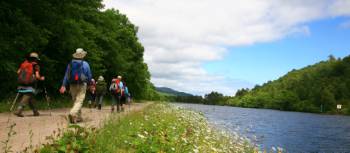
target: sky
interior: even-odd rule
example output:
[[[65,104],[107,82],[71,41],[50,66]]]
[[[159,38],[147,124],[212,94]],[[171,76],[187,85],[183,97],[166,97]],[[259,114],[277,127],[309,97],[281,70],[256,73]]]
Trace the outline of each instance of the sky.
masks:
[[[145,48],[144,57],[151,73],[151,81],[157,86],[168,87],[178,90],[198,95],[202,95],[216,90],[226,95],[233,95],[239,88],[251,88],[258,84],[262,84],[268,81],[277,79],[293,69],[298,69],[327,59],[331,54],[337,57],[344,57],[350,54],[350,0],[228,0],[104,0],[105,7],[117,9],[128,16],[131,22],[139,27],[138,37]]]

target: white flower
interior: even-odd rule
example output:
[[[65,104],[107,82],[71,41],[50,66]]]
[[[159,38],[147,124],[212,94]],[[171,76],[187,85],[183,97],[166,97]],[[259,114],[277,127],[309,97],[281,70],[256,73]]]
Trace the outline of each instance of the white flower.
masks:
[[[276,149],[273,145],[272,149],[275,153]]]
[[[143,139],[146,137],[140,134],[138,134],[139,137]]]

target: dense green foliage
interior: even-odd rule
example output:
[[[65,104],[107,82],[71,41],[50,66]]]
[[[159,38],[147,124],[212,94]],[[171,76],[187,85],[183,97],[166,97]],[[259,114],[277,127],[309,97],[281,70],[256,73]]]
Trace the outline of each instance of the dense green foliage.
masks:
[[[102,74],[108,80],[117,75],[122,75],[128,84],[129,89],[135,98],[145,98],[156,93],[150,82],[150,76],[147,66],[143,60],[144,47],[139,43],[137,36],[137,27],[132,24],[125,15],[121,14],[118,10],[103,10],[102,0],[71,0],[67,1],[57,0],[4,0],[0,2],[0,74],[0,85],[1,89],[0,98],[7,97],[14,94],[17,83],[17,76],[16,72],[20,63],[23,62],[24,58],[29,52],[34,51],[39,52],[41,60],[41,68],[42,74],[46,76],[46,85],[51,95],[58,95],[57,90],[61,84],[66,65],[71,59],[76,48],[83,48],[89,52],[86,59],[90,64],[93,74],[95,78]]]
[[[168,152],[172,153],[195,152],[210,152],[214,153],[239,152],[257,152],[256,148],[247,142],[248,141],[237,134],[232,136],[225,132],[216,130],[209,126],[204,116],[199,113],[163,104],[153,104],[141,112],[133,112],[124,117],[116,116],[111,116],[110,120],[99,130],[84,128],[74,125],[67,131],[62,134],[57,134],[60,138],[51,142],[43,147],[40,152],[44,153],[67,152],[85,152],[104,153],[127,152],[136,152],[159,153]]]
[[[321,113],[323,112],[328,113],[336,113],[350,114],[350,56],[340,59],[336,59],[330,55],[329,60],[320,62],[314,65],[308,66],[299,70],[293,70],[284,76],[274,81],[270,81],[262,85],[257,85],[252,89],[239,89],[234,97],[225,96],[216,92],[211,92],[210,94],[206,94],[204,98],[198,96],[178,97],[173,101],[183,102],[207,104],[226,105],[243,107],[264,108],[292,111],[297,111]],[[343,108],[340,112],[336,109],[337,104],[341,104]]]
[[[227,101],[228,105],[247,107],[268,108],[283,110],[313,112],[336,112],[336,104],[343,104],[343,113],[348,113],[350,110],[350,56],[346,57],[343,59],[336,59],[331,55],[328,60],[304,68],[300,70],[293,70],[286,75],[277,80],[266,83],[261,86],[257,86],[250,91],[246,89],[237,92],[236,96]]]

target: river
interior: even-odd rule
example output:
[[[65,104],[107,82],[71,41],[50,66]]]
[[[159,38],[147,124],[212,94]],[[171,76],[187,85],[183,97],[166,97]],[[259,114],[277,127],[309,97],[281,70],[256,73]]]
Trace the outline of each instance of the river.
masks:
[[[306,113],[281,111],[265,109],[259,109],[241,108],[225,106],[218,106],[194,104],[175,103],[179,106],[201,112],[205,115],[209,122],[220,127],[222,127],[232,132],[236,132],[249,139],[261,149],[270,150],[278,147],[282,148],[287,152],[350,152],[350,117],[348,116],[325,115]]]

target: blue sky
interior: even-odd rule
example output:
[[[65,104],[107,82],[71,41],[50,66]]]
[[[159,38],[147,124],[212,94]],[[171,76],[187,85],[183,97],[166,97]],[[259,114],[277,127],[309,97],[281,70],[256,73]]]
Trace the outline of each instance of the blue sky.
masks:
[[[105,8],[114,8],[127,15],[131,21],[139,28],[138,36],[145,49],[144,58],[151,74],[151,82],[156,86],[163,86],[194,94],[203,95],[212,91],[217,91],[231,96],[240,88],[252,87],[256,84],[261,84],[267,81],[276,79],[291,70],[300,68],[326,59],[331,53],[337,57],[343,57],[350,53],[350,47],[348,42],[350,35],[350,0],[212,0],[132,0],[126,1],[104,0]]]
[[[231,78],[243,80],[253,84],[261,84],[270,80],[274,80],[282,76],[293,69],[299,69],[308,65],[314,64],[322,60],[326,60],[331,54],[337,57],[342,57],[350,55],[350,27],[341,27],[341,24],[348,22],[350,18],[340,17],[336,18],[326,19],[305,24],[309,27],[309,34],[296,35],[292,35],[280,40],[266,43],[259,43],[251,45],[239,47],[231,47],[223,60],[205,63],[204,66],[207,71],[211,74],[219,74]]]

